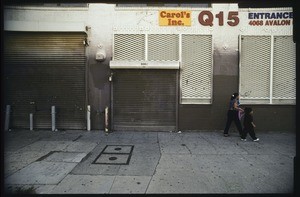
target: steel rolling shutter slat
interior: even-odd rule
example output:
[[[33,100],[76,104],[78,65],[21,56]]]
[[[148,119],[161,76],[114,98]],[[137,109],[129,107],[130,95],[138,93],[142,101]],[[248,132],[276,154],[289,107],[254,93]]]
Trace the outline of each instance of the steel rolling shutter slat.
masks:
[[[86,60],[85,55],[85,48],[83,44],[86,35],[83,33],[64,33],[18,32],[5,32],[4,53],[7,103],[12,105],[12,128],[29,128],[29,113],[34,109],[34,128],[51,128],[51,106],[55,105],[57,110],[57,114],[56,124],[58,129],[85,129],[85,64]],[[35,102],[35,106],[33,107],[28,103]]]
[[[113,113],[114,127],[118,130],[130,130],[134,128],[141,130],[163,130],[175,129],[176,121],[176,71],[172,70],[118,70],[114,72],[113,93]]]

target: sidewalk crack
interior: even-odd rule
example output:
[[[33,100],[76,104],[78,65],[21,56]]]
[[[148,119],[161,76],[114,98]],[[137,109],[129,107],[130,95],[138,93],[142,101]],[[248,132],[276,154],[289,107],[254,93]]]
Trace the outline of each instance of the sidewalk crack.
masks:
[[[156,132],[157,136],[157,142],[159,147],[159,151],[160,155],[159,153],[159,158],[157,163],[155,167],[155,169],[153,175],[152,175],[150,180],[145,191],[145,195],[147,193],[149,186],[152,180],[155,173],[156,173],[156,169],[161,159],[161,154],[162,156],[161,151],[161,149],[158,136],[158,132]]]

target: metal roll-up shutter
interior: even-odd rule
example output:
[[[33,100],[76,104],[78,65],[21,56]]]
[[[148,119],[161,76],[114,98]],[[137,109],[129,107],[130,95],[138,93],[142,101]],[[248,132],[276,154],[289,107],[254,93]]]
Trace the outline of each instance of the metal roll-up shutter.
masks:
[[[176,125],[176,74],[177,70],[114,70],[113,89],[113,126],[114,130],[124,130],[153,131],[170,131],[175,129]]]
[[[85,87],[85,66],[86,62],[84,41],[86,36],[85,33],[22,32],[6,32],[4,36],[5,80],[6,104],[10,104],[12,109],[11,118],[11,128],[29,128],[29,113],[34,113],[34,128],[51,128],[51,106],[56,106],[56,127],[59,129],[83,129],[85,126],[85,100],[86,96]]]

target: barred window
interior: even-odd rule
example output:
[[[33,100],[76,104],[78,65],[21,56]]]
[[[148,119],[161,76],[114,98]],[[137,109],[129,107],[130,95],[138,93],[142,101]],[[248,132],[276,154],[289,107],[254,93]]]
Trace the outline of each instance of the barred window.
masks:
[[[246,104],[296,104],[296,60],[295,45],[292,36],[241,36],[240,39],[240,75],[239,89],[241,97],[241,101]]]

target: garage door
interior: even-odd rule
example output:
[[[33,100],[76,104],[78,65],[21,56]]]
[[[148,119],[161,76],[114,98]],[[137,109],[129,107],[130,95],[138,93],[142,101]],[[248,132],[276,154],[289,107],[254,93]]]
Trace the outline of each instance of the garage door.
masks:
[[[131,69],[131,70],[122,69],[120,70],[115,70],[113,76],[113,130],[125,130],[148,131],[170,131],[176,129],[176,104],[177,100],[176,85],[177,70],[140,70]]]
[[[68,33],[24,32],[6,32],[4,35],[4,52],[5,64],[4,68],[5,78],[5,103],[12,106],[11,123],[11,128],[29,128],[29,113],[34,112],[34,128],[51,128],[51,106],[55,105],[57,110],[56,119],[57,129],[81,129],[85,128],[85,66],[86,62],[84,41],[86,36],[84,33]]]

